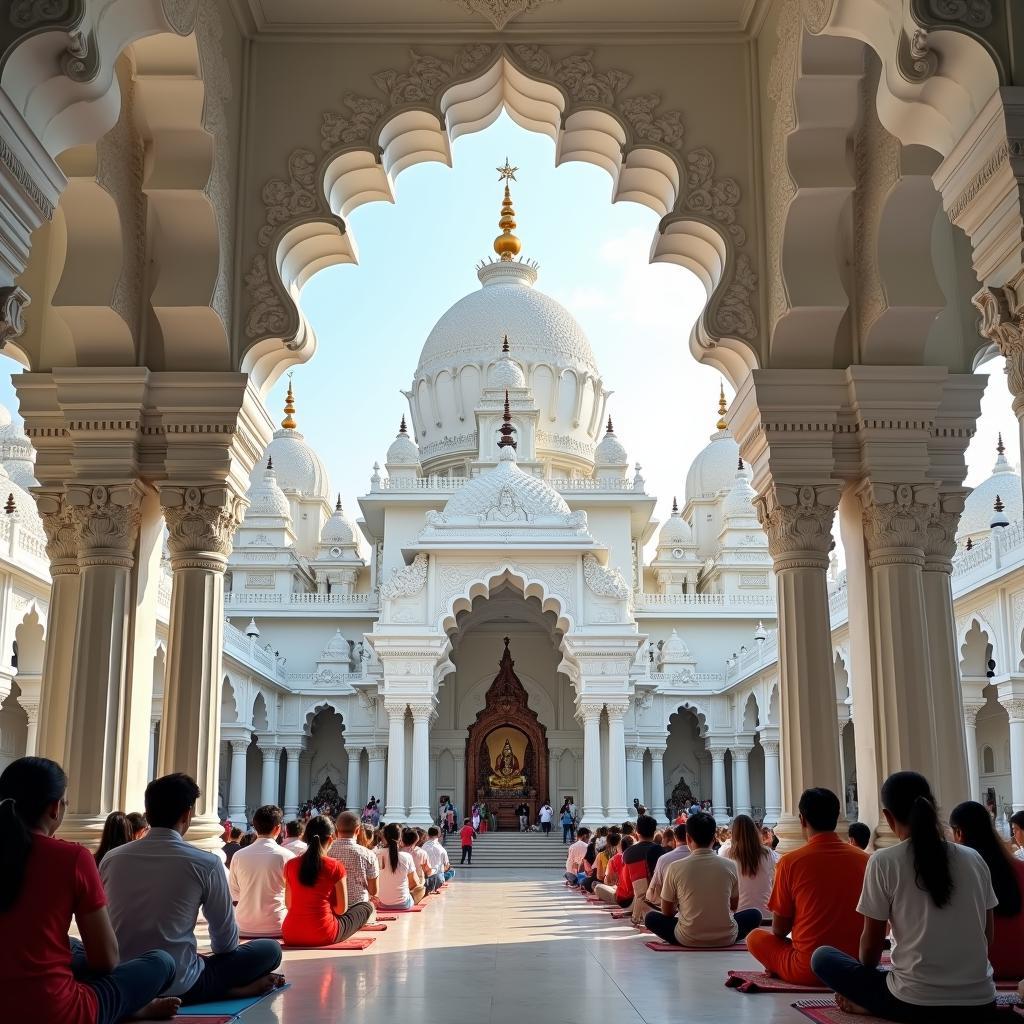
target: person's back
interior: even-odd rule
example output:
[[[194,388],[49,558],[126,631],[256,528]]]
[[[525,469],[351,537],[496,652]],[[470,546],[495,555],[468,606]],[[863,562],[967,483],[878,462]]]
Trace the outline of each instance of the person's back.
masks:
[[[357,842],[358,821],[354,813],[346,811],[339,817],[337,825],[338,832],[336,840],[332,843],[327,852],[327,856],[343,865],[346,872],[346,881],[349,903],[368,901],[377,894],[377,879],[379,875],[379,865],[376,855]]]
[[[667,867],[661,889],[661,902],[673,902],[678,910],[678,921],[675,928],[676,941],[682,945],[700,947],[720,947],[736,942],[737,928],[731,907],[732,900],[738,897],[738,884],[736,867],[732,861],[719,857],[709,848],[692,850],[690,856],[676,861]]]
[[[656,909],[660,909],[665,873],[671,864],[684,859],[690,855],[690,851],[686,841],[686,828],[685,823],[675,824],[673,829],[676,841],[676,845],[673,849],[666,852],[658,859],[645,896],[645,902]]]
[[[262,937],[275,937],[280,934],[286,911],[285,900],[285,865],[297,855],[293,851],[278,844],[276,840],[281,828],[281,809],[275,806],[268,805],[258,808],[252,818],[258,837],[254,843],[234,855],[230,871],[229,886],[232,899],[235,903],[235,916],[240,933],[245,936]]]
[[[415,864],[410,854],[399,849],[401,830],[397,824],[389,823],[384,829],[385,846],[376,850],[380,871],[378,882],[380,907],[386,909],[410,909],[414,904],[412,891],[416,886]]]
[[[285,876],[289,892],[289,905],[282,927],[282,938],[288,946],[315,946],[328,945],[336,941],[338,933],[338,921],[334,911],[337,885],[346,875],[345,869],[340,863],[329,857],[322,857],[319,862],[319,869],[309,885],[301,880],[302,857],[293,857],[285,864]]]

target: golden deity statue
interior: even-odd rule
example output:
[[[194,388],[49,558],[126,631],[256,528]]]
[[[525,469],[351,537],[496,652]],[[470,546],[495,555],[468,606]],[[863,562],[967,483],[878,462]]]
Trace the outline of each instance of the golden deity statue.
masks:
[[[521,772],[521,764],[512,749],[510,742],[506,739],[502,750],[493,766],[493,772],[488,779],[490,786],[494,789],[519,789],[524,787],[526,783],[526,778]]]

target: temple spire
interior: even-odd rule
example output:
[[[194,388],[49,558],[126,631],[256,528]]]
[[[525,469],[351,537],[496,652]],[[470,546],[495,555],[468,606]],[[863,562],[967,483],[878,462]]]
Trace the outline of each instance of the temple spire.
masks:
[[[607,423],[606,434],[613,434],[614,432],[612,420],[611,416],[609,415]]]
[[[1005,447],[1002,436],[1001,431],[998,434],[997,447],[997,454],[1001,456],[1005,454]]]
[[[404,413],[401,418],[399,432],[400,435],[407,435],[407,427],[404,415]]]
[[[501,350],[503,354],[509,354],[510,350],[509,342],[507,333],[505,333],[503,339],[502,349]]]
[[[498,442],[499,450],[508,447],[514,451],[518,446],[513,436],[514,430],[511,424],[511,417],[508,391],[506,388],[505,395],[502,422],[499,432],[502,435]]]
[[[716,425],[716,430],[727,430],[727,424],[725,418],[727,409],[727,405],[724,393],[724,385],[720,383],[720,394],[718,406],[719,418]]]
[[[297,423],[294,418],[296,410],[294,397],[291,380],[291,374],[289,374],[289,382],[284,409],[285,417],[281,422],[281,427],[285,429],[296,429]]]
[[[512,167],[506,157],[505,166],[496,168],[499,174],[499,182],[505,181],[504,193],[499,224],[503,234],[497,236],[493,244],[494,250],[499,256],[502,262],[510,262],[521,251],[522,245],[520,240],[513,232],[517,225],[508,182],[517,180],[514,176],[519,167]]]
[[[677,500],[674,495],[672,506],[672,514],[676,516],[679,512]]]
[[[338,492],[335,510],[338,512],[342,512],[342,504],[340,494],[340,492]]]

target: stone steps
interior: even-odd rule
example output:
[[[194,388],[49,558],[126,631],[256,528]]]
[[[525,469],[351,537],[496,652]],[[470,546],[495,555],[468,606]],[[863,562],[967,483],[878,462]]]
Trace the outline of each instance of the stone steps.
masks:
[[[490,868],[541,869],[550,870],[554,873],[564,871],[567,848],[562,842],[560,831],[546,836],[542,833],[494,832],[481,833],[476,837],[473,853],[473,866]],[[453,866],[457,867],[461,854],[461,846],[458,835],[449,836],[446,848]]]

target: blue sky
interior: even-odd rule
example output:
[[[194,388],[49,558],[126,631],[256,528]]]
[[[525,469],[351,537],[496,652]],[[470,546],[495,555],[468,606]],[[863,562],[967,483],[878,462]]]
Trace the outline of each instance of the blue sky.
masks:
[[[403,172],[395,183],[396,204],[372,203],[353,211],[348,223],[359,253],[359,265],[329,268],[310,280],[301,301],[320,339],[317,355],[294,373],[299,428],[324,459],[332,483],[351,515],[357,512],[355,497],[366,491],[374,460],[382,462],[407,405],[399,390],[409,387],[421,347],[434,323],[456,300],[478,287],[474,266],[492,253],[502,195],[496,169],[507,157],[520,168],[512,190],[524,255],[541,263],[537,287],[559,300],[577,317],[589,337],[606,386],[615,392],[609,406],[619,436],[633,460],[641,463],[649,492],[659,497],[658,517],[666,517],[674,494],[682,500],[686,469],[715,427],[719,374],[697,363],[689,353],[687,336],[704,300],[703,287],[682,268],[647,261],[658,218],[652,211],[633,203],[611,204],[611,180],[603,170],[580,162],[554,167],[555,146],[547,137],[521,129],[503,114],[491,127],[453,143],[453,167],[422,163]],[[993,362],[979,430],[969,452],[971,484],[987,477],[994,461],[995,433],[1003,429],[1010,460],[1019,462],[1018,433],[1001,367]],[[282,379],[267,398],[272,416],[279,422],[287,380]],[[8,377],[0,375],[0,401],[13,410],[18,406]]]

